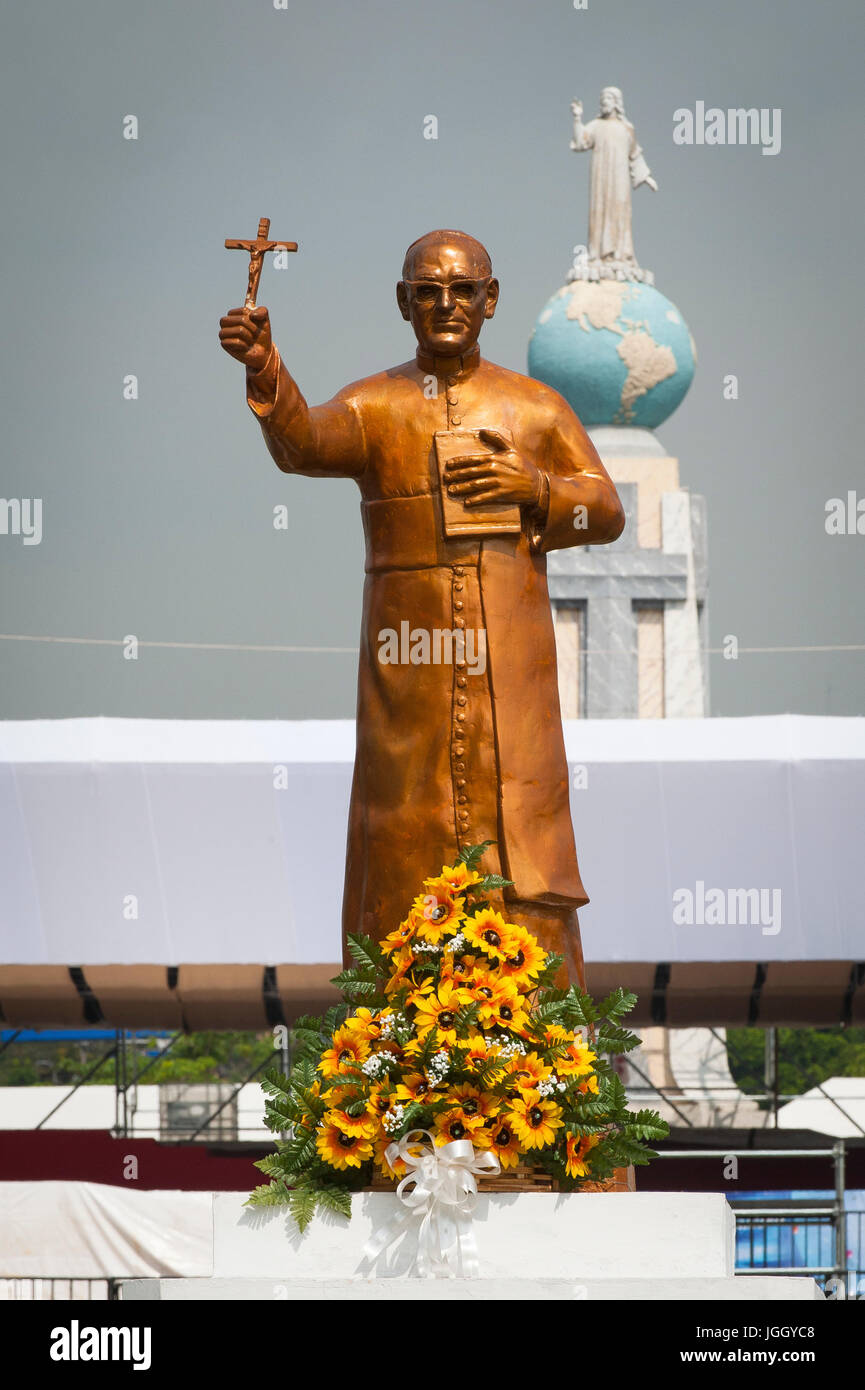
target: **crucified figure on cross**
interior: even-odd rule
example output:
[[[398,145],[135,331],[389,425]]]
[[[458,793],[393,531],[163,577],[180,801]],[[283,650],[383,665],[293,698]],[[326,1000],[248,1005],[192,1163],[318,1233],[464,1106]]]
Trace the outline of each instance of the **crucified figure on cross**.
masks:
[[[255,309],[258,290],[265,253],[274,250],[282,250],[295,253],[298,249],[298,244],[294,242],[268,240],[270,218],[262,218],[259,222],[257,238],[253,240],[226,239],[225,244],[226,249],[242,249],[249,253],[250,259],[247,291],[244,306],[248,310]]]

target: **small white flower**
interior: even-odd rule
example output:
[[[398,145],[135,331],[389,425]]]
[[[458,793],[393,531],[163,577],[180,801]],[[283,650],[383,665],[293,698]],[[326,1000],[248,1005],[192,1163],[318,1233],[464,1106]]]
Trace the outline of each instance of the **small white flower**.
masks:
[[[383,1127],[390,1132],[398,1128],[402,1121],[404,1116],[404,1106],[396,1103],[390,1111],[385,1113],[382,1120]]]
[[[436,1084],[442,1081],[447,1074],[450,1068],[450,1061],[449,1054],[443,1050],[435,1054],[432,1058],[428,1066],[428,1074],[432,1082]]]
[[[372,1079],[380,1079],[382,1075],[387,1074],[389,1062],[389,1054],[376,1054],[374,1053],[363,1063],[361,1069],[366,1075]]]

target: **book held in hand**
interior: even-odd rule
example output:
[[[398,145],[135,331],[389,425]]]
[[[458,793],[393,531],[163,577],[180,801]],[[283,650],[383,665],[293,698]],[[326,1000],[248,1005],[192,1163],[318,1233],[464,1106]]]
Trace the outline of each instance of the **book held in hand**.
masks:
[[[522,528],[520,504],[508,502],[497,503],[485,502],[481,505],[467,507],[463,496],[451,496],[447,490],[451,480],[445,468],[451,459],[469,455],[488,455],[494,458],[500,451],[481,438],[481,429],[436,431],[434,437],[438,466],[444,533],[446,538],[470,535],[478,536],[520,532]],[[497,425],[496,430],[512,441],[509,431],[500,429]]]

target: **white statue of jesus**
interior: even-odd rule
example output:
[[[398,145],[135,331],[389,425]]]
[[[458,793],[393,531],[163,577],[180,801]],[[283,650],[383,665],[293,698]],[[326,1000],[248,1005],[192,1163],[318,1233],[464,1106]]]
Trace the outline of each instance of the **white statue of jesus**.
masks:
[[[589,259],[636,263],[631,226],[631,188],[644,183],[657,192],[657,184],[651,174],[635,135],[634,126],[625,118],[622,94],[617,87],[605,87],[601,93],[599,116],[586,125],[582,124],[582,102],[573,100],[570,107],[574,117],[574,135],[569,148],[577,153],[592,149],[588,246]]]

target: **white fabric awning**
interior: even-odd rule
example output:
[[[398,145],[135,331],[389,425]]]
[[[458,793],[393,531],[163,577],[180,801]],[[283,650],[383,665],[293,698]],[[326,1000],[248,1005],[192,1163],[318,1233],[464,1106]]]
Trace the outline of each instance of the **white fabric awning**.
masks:
[[[212,1273],[212,1193],[206,1192],[143,1190],[97,1183],[48,1180],[37,1182],[0,1182],[0,1277],[7,1279],[92,1279],[126,1277],[206,1277]]]
[[[199,721],[98,719],[0,723],[0,964],[332,963],[339,960],[343,859],[354,742],[353,721]],[[579,914],[588,962],[865,961],[865,926],[859,872],[865,809],[865,719],[780,716],[769,718],[637,721],[573,721],[566,725],[573,816],[582,874],[593,901]]]

